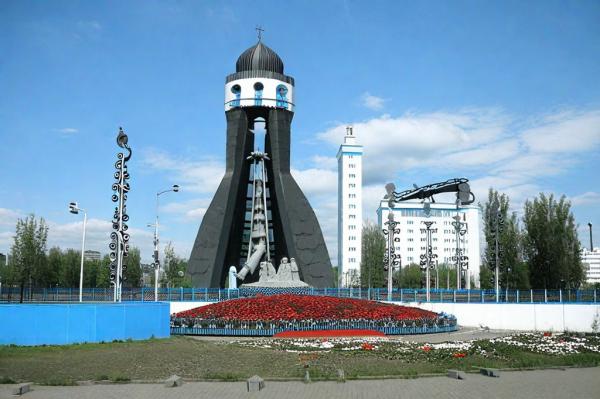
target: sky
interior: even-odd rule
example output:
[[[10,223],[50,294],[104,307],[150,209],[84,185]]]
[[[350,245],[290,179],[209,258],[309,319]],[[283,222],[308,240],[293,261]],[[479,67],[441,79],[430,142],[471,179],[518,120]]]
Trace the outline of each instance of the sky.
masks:
[[[161,194],[159,206],[161,245],[171,242],[177,254],[187,259],[202,219],[224,172],[225,140],[224,90],[225,76],[235,71],[236,57],[257,42],[255,26],[264,27],[263,42],[279,54],[285,65],[285,74],[295,77],[296,110],[292,127],[292,172],[316,211],[334,266],[337,258],[337,174],[335,157],[348,123],[364,146],[363,217],[372,222],[386,182],[394,182],[399,190],[460,177],[468,178],[478,201],[483,201],[490,186],[509,195],[514,210],[521,213],[524,202],[542,192],[570,198],[583,245],[588,246],[587,222],[600,227],[600,2],[594,1],[160,1],[53,1],[3,0],[0,4],[0,253],[6,253],[12,244],[16,220],[33,213],[49,223],[48,247],[81,248],[82,216],[69,214],[67,204],[76,200],[88,213],[86,248],[107,253],[113,208],[111,187],[117,150],[115,139],[120,125],[128,134],[133,153],[129,166],[131,190],[127,201],[132,245],[140,247],[143,261],[151,260],[152,230],[146,226],[156,215],[156,193],[179,183],[181,192]]]

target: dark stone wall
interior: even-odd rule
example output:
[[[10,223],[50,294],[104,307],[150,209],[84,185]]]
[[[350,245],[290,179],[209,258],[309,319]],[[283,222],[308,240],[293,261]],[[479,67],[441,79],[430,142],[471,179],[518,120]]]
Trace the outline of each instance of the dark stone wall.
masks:
[[[313,209],[290,173],[291,122],[294,114],[288,110],[270,109],[267,120],[266,151],[272,160],[266,164],[271,186],[271,195],[274,229],[274,238],[278,249],[281,242],[287,250],[284,256],[296,258],[302,280],[315,287],[322,288],[333,286],[333,277],[331,263],[321,230]]]
[[[230,265],[238,265],[244,219],[245,202],[249,172],[247,157],[254,147],[254,138],[252,133],[248,131],[248,118],[243,109],[239,108],[227,112],[226,169],[225,174],[210,205],[203,218],[188,263],[188,272],[195,287],[222,287]]]
[[[188,264],[188,271],[195,287],[223,287],[229,267],[233,265],[239,268],[239,262],[250,164],[246,159],[254,147],[254,136],[248,129],[253,127],[251,122],[258,116],[266,119],[266,137],[265,150],[272,160],[266,162],[271,200],[272,218],[276,251],[274,261],[277,268],[282,257],[296,258],[303,281],[315,287],[333,287],[333,276],[329,257],[318,221],[309,203],[290,173],[290,130],[293,113],[286,110],[261,107],[247,107],[227,111],[227,137],[226,172],[202,221]]]

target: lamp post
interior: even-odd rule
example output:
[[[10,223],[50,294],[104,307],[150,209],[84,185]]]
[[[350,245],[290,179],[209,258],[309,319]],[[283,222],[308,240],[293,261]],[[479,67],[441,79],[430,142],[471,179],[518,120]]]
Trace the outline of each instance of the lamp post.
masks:
[[[130,190],[130,186],[128,182],[130,176],[127,169],[127,163],[130,159],[132,155],[132,151],[128,143],[128,137],[121,127],[116,140],[118,147],[125,149],[128,153],[119,152],[117,155],[117,161],[115,165],[116,172],[113,174],[116,180],[112,187],[114,193],[111,200],[117,204],[114,211],[112,223],[113,231],[110,236],[112,241],[109,245],[111,262],[109,266],[110,270],[110,279],[114,289],[114,302],[121,302],[122,283],[126,279],[123,275],[126,267],[123,262],[123,258],[128,256],[129,246],[129,234],[127,233],[128,227],[126,223],[129,219],[126,207],[127,194]]]
[[[461,289],[461,279],[462,269],[468,269],[468,258],[464,255],[463,250],[460,245],[461,238],[466,234],[467,230],[465,222],[461,222],[458,212],[457,215],[453,217],[454,221],[451,223],[455,230],[455,239],[456,243],[455,250],[455,254],[452,258],[455,262],[456,266],[457,280],[457,289]]]
[[[387,238],[387,250],[384,256],[384,268],[387,272],[387,285],[388,301],[392,301],[393,271],[395,267],[400,265],[400,254],[395,254],[395,243],[400,240],[394,235],[400,233],[400,229],[396,228],[399,223],[394,220],[393,207],[393,203],[390,199],[389,203],[388,220],[385,224],[388,229],[383,229],[383,233]]]
[[[79,214],[80,211],[84,214],[83,227],[83,233],[81,255],[80,275],[79,288],[79,302],[82,302],[83,277],[84,258],[85,246],[86,228],[87,218],[87,214],[85,210],[79,207],[77,202],[70,202],[69,205],[69,212],[73,214]]]
[[[496,302],[499,302],[499,295],[500,291],[499,284],[499,270],[501,259],[502,249],[500,243],[500,234],[502,233],[504,225],[504,221],[502,213],[501,206],[497,198],[496,198],[492,204],[491,215],[492,219],[491,222],[491,231],[493,235],[495,248],[494,247],[495,265],[495,274],[494,278],[495,282],[495,288]]]
[[[435,263],[436,263],[437,255],[433,253],[432,237],[432,233],[437,232],[437,229],[432,229],[431,226],[436,223],[433,221],[422,221],[426,227],[425,229],[421,229],[421,233],[426,233],[426,252],[420,256],[421,260],[420,265],[422,269],[425,269],[426,275],[426,299],[429,303],[430,299],[430,269],[434,267]]]
[[[171,189],[161,191],[156,193],[156,216],[154,224],[148,224],[149,227],[154,227],[154,252],[153,256],[154,260],[155,276],[155,285],[154,296],[155,301],[158,301],[158,283],[160,267],[159,246],[159,230],[158,232],[159,224],[159,199],[160,195],[170,192],[178,192],[180,187],[177,185],[173,185]]]

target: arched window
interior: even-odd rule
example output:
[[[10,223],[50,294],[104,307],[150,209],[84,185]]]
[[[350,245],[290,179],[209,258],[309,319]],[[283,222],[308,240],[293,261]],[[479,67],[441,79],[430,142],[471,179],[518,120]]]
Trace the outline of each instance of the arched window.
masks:
[[[254,85],[255,95],[255,106],[261,106],[262,104],[263,91],[264,87],[262,83],[257,81]]]
[[[276,89],[276,107],[287,108],[288,106],[287,94],[288,90],[285,85],[278,85]]]
[[[241,89],[240,85],[235,84],[237,85],[232,86],[231,91],[234,95],[235,96],[234,100],[231,101],[231,107],[239,107],[240,105]]]

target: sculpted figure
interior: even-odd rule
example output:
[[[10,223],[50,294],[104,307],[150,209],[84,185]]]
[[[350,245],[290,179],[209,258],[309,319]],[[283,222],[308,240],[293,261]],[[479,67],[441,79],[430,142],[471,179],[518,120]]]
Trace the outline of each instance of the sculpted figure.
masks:
[[[294,281],[300,281],[299,273],[299,269],[297,264],[295,258],[291,258],[290,262],[291,264],[291,280]]]

